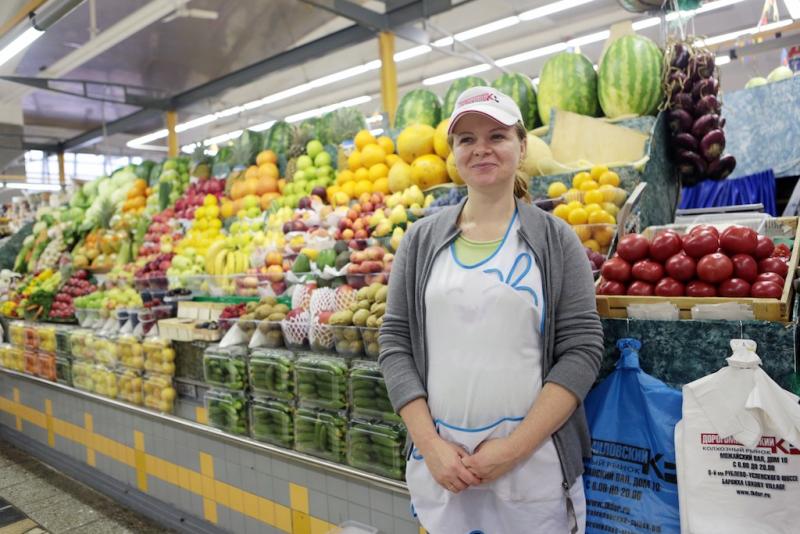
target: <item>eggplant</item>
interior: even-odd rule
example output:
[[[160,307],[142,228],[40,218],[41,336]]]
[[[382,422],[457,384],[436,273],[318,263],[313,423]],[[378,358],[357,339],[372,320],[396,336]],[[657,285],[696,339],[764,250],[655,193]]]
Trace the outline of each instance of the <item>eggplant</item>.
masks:
[[[670,111],[669,118],[669,125],[672,132],[676,134],[684,132],[688,132],[692,130],[693,122],[692,116],[686,111],[682,109],[674,109]]]
[[[707,133],[700,141],[700,151],[703,157],[709,162],[719,159],[725,147],[725,136],[723,131],[719,129],[714,129]]]
[[[676,135],[673,139],[674,144],[677,149],[681,149],[686,150],[693,152],[697,152],[699,149],[699,145],[696,139],[692,134],[684,132]]]
[[[676,92],[672,93],[671,100],[671,104],[670,109],[681,109],[686,111],[690,114],[694,112],[695,107],[693,98],[689,93],[683,92]]]
[[[691,74],[697,76],[697,79],[706,79],[710,77],[714,74],[715,66],[715,59],[714,55],[706,51],[698,51],[689,60],[688,65],[688,69]]]
[[[719,116],[715,114],[701,116],[696,120],[691,128],[691,133],[696,139],[701,140],[706,134],[712,130],[719,128]]]
[[[705,175],[707,168],[706,162],[700,155],[695,152],[684,150],[679,150],[677,154],[678,162],[678,169],[681,174],[691,176],[691,175],[700,176]]]
[[[694,107],[695,116],[699,117],[704,115],[715,114],[719,114],[722,106],[716,96],[712,94],[708,94],[699,100]]]
[[[670,66],[681,70],[686,70],[689,63],[690,56],[689,51],[682,43],[676,43],[673,48],[673,55]]]
[[[711,95],[717,96],[718,91],[718,83],[715,78],[705,78],[707,79],[702,79],[692,86],[692,96],[695,102],[697,102],[706,96]]]
[[[708,168],[708,173],[710,178],[716,180],[723,180],[729,176],[732,173],[736,166],[736,161],[733,155],[727,154],[709,163]]]
[[[669,74],[667,78],[667,86],[673,88],[673,91],[677,89],[678,93],[679,92],[683,91],[688,81],[688,77],[684,71],[678,70],[672,70]]]

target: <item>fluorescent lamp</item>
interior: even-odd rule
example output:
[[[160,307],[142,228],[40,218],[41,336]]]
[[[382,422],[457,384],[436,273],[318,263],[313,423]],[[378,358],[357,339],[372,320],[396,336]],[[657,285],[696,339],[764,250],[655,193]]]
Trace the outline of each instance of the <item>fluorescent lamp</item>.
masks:
[[[244,104],[242,106],[244,110],[251,110],[260,107],[264,105],[263,100],[264,99],[260,99],[252,101],[251,101]]]
[[[162,152],[168,152],[168,148],[166,146],[162,146],[145,144],[132,145],[128,144],[129,148],[141,150],[153,151]]]
[[[374,60],[364,64],[350,68],[319,78],[308,83],[309,89],[311,88],[320,87],[359,75],[374,70],[381,68],[381,60]]]
[[[57,184],[29,183],[8,183],[4,186],[9,189],[15,189],[35,191],[57,191],[61,190],[61,186]]]
[[[395,62],[400,62],[422,55],[429,53],[432,50],[430,46],[426,45],[422,45],[399,52],[395,53],[393,57]]]
[[[453,44],[455,42],[453,37],[448,36],[437,40],[430,44],[435,47],[440,47],[449,46]]]
[[[258,132],[266,130],[270,128],[274,125],[276,121],[275,120],[272,120],[261,123],[248,127],[249,130],[253,131]]]
[[[337,109],[356,106],[373,100],[370,96],[365,95],[333,104],[317,108],[303,112],[291,115],[285,118],[285,121],[289,123],[297,122],[309,118],[316,117]]]
[[[529,21],[544,17],[563,11],[584,5],[595,0],[561,0],[556,2],[521,13],[518,18],[522,21]]]
[[[788,10],[789,14],[792,19],[800,19],[800,0],[782,0]]]
[[[379,128],[371,130],[370,129],[370,133],[374,136],[378,136],[382,135],[384,131],[383,128]]]
[[[563,51],[567,49],[567,43],[562,42],[525,52],[502,58],[496,61],[496,65],[503,67],[537,58],[542,57]]]
[[[428,86],[435,85],[466,76],[488,71],[492,67],[488,64],[484,63],[478,65],[450,72],[424,79],[421,84]]]
[[[381,122],[383,119],[382,115],[376,115],[366,118],[366,122],[369,124],[379,122]]]
[[[609,38],[610,34],[610,30],[606,30],[598,32],[576,38],[570,40],[566,43],[568,47],[575,48],[586,45],[598,42],[604,41]]]
[[[157,131],[134,139],[127,142],[127,146],[133,148],[140,148],[135,145],[142,145],[158,139],[164,138],[168,136],[168,129],[162,129]]]
[[[660,18],[656,17],[649,17],[651,18],[644,19],[639,21],[633,22],[632,27],[634,31],[640,31],[651,27],[658,26],[661,22]]]
[[[744,36],[751,35],[762,32],[769,31],[787,26],[793,23],[793,20],[790,19],[764,25],[760,27],[756,26],[742,30],[732,32],[708,38],[703,41],[704,46],[712,46],[724,42],[737,39]]]
[[[44,32],[31,27],[25,31],[12,41],[0,51],[0,67],[15,56],[44,34]]]
[[[511,16],[488,23],[469,30],[468,30],[454,34],[455,41],[465,41],[480,36],[498,31],[520,23],[519,17],[515,16]]]
[[[242,106],[235,106],[215,113],[214,115],[218,118],[222,118],[238,114],[246,109]]]
[[[210,123],[216,121],[217,119],[216,115],[212,114],[208,114],[177,125],[176,124],[175,131],[178,133]]]
[[[203,144],[207,146],[210,145],[221,143],[234,139],[240,136],[243,132],[241,129],[216,136],[204,141]]]
[[[724,55],[726,56],[717,56],[715,59],[715,63],[718,67],[719,66],[725,65],[731,62],[731,60],[730,56]]]

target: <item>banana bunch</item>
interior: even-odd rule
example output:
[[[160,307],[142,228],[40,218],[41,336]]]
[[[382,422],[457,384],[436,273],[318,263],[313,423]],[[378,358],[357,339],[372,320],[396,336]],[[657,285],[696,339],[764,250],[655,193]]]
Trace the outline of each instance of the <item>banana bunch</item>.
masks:
[[[236,250],[224,241],[218,241],[211,245],[206,253],[205,262],[206,272],[213,275],[229,275],[246,272],[249,267],[249,257],[247,253],[242,250]]]

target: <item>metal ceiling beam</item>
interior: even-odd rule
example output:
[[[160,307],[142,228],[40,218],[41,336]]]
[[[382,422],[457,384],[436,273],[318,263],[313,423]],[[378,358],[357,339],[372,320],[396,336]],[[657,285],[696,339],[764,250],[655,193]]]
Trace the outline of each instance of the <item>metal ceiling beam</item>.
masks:
[[[330,12],[334,14],[351,20],[362,26],[369,28],[375,31],[382,31],[387,29],[389,21],[386,14],[376,12],[362,6],[356,4],[349,0],[301,0],[302,2]]]
[[[179,109],[219,94],[227,90],[250,83],[270,73],[301,64],[342,48],[362,43],[373,37],[375,32],[370,29],[356,24],[313,41],[280,53],[174,96],[167,101],[169,109]],[[126,132],[141,122],[159,116],[160,112],[152,110],[142,110],[109,123],[103,128],[93,129],[59,144],[61,150],[70,150],[81,147],[107,135]],[[441,13],[454,7],[453,0],[417,0],[404,4],[387,14],[390,28],[399,27],[414,21]],[[460,5],[472,0],[464,0]]]
[[[97,82],[89,80],[59,79],[13,76],[0,76],[0,80],[7,81],[39,89],[85,98],[97,101],[129,105],[138,107],[162,109],[164,102],[164,91],[113,83]]]

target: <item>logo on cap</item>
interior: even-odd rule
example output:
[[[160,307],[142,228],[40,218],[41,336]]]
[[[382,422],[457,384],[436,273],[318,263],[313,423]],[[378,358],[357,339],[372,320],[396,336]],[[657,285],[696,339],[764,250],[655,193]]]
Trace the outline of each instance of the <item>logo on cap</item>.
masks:
[[[493,101],[496,103],[501,103],[498,97],[495,93],[489,92],[485,93],[466,98],[458,102],[458,107],[461,107],[478,102],[484,102]]]

